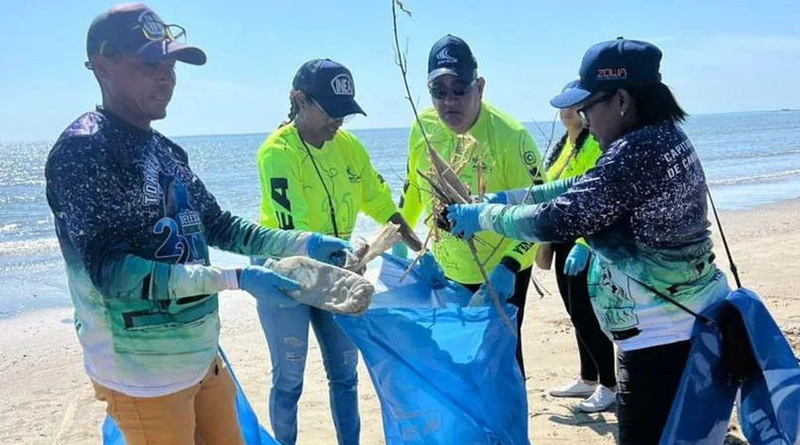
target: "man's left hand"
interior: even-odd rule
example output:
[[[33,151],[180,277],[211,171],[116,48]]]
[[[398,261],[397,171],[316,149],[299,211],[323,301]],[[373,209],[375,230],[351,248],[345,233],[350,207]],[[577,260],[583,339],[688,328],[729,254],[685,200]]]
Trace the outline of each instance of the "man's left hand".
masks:
[[[501,304],[504,303],[514,295],[516,274],[503,264],[498,264],[489,277],[489,282],[499,299]],[[484,283],[472,297],[468,305],[471,306],[487,306],[492,304],[492,299],[489,287]]]
[[[344,266],[347,258],[347,252],[352,250],[350,245],[347,241],[337,238],[325,235],[314,233],[308,243],[308,256],[312,259],[339,267]]]

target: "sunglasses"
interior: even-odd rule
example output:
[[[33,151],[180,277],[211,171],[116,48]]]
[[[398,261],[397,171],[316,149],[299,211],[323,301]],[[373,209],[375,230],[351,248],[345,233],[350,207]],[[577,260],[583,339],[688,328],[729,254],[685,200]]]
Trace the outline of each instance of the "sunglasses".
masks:
[[[173,24],[168,25],[155,21],[146,21],[135,25],[130,29],[133,31],[141,30],[144,37],[151,42],[159,42],[163,41],[172,42],[176,42],[184,44],[187,42],[187,32],[182,26]],[[111,57],[120,54],[116,51],[104,51],[105,41],[100,48],[99,54],[105,56]],[[89,60],[83,64],[88,70],[93,70],[93,66]]]
[[[341,118],[334,118],[327,114],[327,113],[324,109],[313,97],[309,96],[309,97],[313,103],[319,110],[328,120],[328,123],[333,123],[340,120],[344,123],[349,122],[355,117],[355,114],[350,114],[345,116]]]
[[[452,88],[448,88],[439,83],[435,83],[429,86],[429,92],[432,98],[438,100],[443,100],[451,93],[456,97],[462,97],[471,91],[477,82],[477,79],[469,83],[459,82],[454,82]]]
[[[181,43],[186,43],[187,39],[187,32],[182,26],[174,24],[165,24],[154,21],[148,21],[145,23],[141,23],[136,25],[131,29],[135,30],[140,29],[147,40],[154,41],[165,41],[169,42],[173,41]]]
[[[596,105],[602,102],[609,100],[614,94],[605,92],[604,92],[588,102],[578,109],[576,110],[579,115],[583,121],[584,125],[588,127],[589,123],[588,115],[587,114],[590,109]]]

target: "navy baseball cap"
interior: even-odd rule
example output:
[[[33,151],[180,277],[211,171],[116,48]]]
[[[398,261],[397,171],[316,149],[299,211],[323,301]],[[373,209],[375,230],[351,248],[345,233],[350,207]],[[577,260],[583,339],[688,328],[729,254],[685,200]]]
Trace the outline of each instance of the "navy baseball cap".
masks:
[[[454,75],[463,81],[469,83],[477,78],[477,63],[469,47],[464,40],[458,37],[448,34],[435,43],[430,51],[428,65],[428,74],[427,81],[429,84],[439,77],[446,74]]]
[[[303,64],[295,75],[292,85],[294,89],[302,91],[315,100],[330,117],[336,119],[355,114],[367,115],[354,99],[355,89],[351,73],[346,67],[329,59],[314,59]]]
[[[654,45],[647,42],[619,38],[615,40],[596,44],[589,48],[582,61],[579,73],[580,78],[575,86],[566,89],[550,101],[551,105],[557,108],[568,108],[576,106],[598,91],[611,91],[621,88],[642,85],[655,84],[661,82],[660,63],[662,52]]]
[[[90,26],[87,36],[87,55],[90,59],[95,55],[129,54],[148,62],[158,62],[172,58],[192,65],[204,65],[207,59],[205,54],[201,49],[184,44],[186,31],[178,25],[167,25],[155,12],[145,5],[133,3],[118,4],[96,17]],[[87,61],[87,67],[91,69],[91,65]]]

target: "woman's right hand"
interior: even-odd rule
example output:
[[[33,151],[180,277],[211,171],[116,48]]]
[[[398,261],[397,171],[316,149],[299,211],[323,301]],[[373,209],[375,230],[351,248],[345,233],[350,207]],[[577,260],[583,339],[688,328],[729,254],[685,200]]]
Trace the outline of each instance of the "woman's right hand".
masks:
[[[455,236],[469,241],[476,233],[482,230],[480,226],[479,219],[480,213],[489,204],[454,204],[447,207],[447,213],[446,217],[450,224],[450,233]]]

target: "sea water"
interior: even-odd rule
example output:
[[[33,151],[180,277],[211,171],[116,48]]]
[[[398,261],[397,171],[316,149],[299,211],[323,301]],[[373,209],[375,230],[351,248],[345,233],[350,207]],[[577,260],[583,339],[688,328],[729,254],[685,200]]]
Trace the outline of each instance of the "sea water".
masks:
[[[0,143],[0,318],[41,307],[71,305],[61,257],[45,195],[44,164],[54,141]],[[684,127],[697,149],[718,207],[724,210],[735,210],[800,197],[800,111],[691,115]],[[224,208],[247,219],[256,220],[260,206],[260,189],[255,162],[256,153],[267,134],[177,137],[173,139],[188,152],[191,166]],[[369,151],[373,165],[383,175],[397,200],[401,189],[406,167],[408,129],[353,130]],[[541,152],[554,144],[564,131],[559,123],[526,123]],[[245,265],[248,261],[243,257],[213,250],[212,263],[227,265]],[[375,223],[362,216],[354,233],[366,235],[376,228]]]

